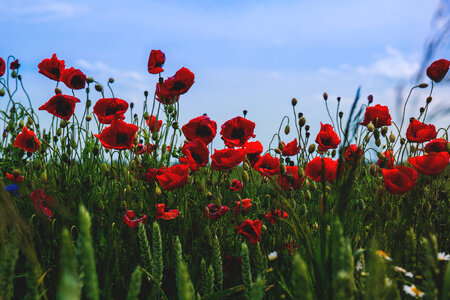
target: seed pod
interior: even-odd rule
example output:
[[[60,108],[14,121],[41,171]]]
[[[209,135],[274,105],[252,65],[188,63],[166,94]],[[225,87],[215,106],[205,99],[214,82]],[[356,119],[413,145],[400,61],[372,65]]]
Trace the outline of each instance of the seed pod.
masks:
[[[428,104],[432,102],[432,98],[430,95],[428,98],[427,96],[426,103]]]
[[[410,146],[410,151],[413,153],[417,152],[416,151],[416,147],[413,145]]]
[[[60,128],[58,128],[56,132],[57,137],[58,136],[61,136],[62,134],[62,129]]]
[[[389,127],[385,126],[381,128],[381,134],[384,138],[386,136],[388,129],[388,128]]]
[[[407,142],[406,141],[405,138],[401,138],[400,140],[400,144],[403,145]]]
[[[64,128],[67,127],[68,123],[66,122],[68,121],[62,120],[60,122],[60,128]]]
[[[312,181],[310,186],[310,190],[313,191],[315,191],[317,188],[316,182],[314,181]]]
[[[153,132],[152,136],[152,140],[157,141],[158,139],[158,132],[156,131],[154,132]]]
[[[167,109],[168,113],[172,113],[174,110],[173,106],[168,106]]]
[[[86,103],[86,107],[89,108],[91,106],[92,102],[91,100],[87,100]]]
[[[311,154],[315,151],[316,147],[315,144],[311,144],[308,148],[308,152]]]

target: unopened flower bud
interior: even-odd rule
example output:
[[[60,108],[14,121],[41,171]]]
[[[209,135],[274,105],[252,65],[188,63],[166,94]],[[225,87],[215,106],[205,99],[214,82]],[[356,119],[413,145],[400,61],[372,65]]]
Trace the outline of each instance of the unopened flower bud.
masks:
[[[374,134],[375,139],[379,139],[380,135],[380,133],[377,127],[376,129],[375,127]]]
[[[305,125],[306,121],[305,117],[301,117],[299,120],[299,126],[302,127]]]
[[[296,106],[297,104],[297,99],[296,98],[292,98],[291,102],[292,106]]]
[[[301,167],[299,167],[298,170],[298,174],[299,178],[303,178],[304,174],[304,169]]]
[[[308,152],[311,154],[315,151],[316,147],[315,144],[311,144],[308,148]]]
[[[282,152],[279,148],[275,148],[274,151],[278,154],[282,154]]]
[[[428,98],[427,96],[426,103],[428,104],[432,102],[432,98],[430,95]]]
[[[89,108],[91,106],[92,102],[91,100],[87,100],[86,103],[86,107]]]
[[[110,77],[108,81],[110,83],[114,83],[114,78]]]
[[[427,88],[428,86],[428,84],[426,83],[422,83],[417,86],[420,88]]]
[[[309,131],[310,127],[309,125],[306,125],[305,128],[306,131]]]
[[[0,97],[3,97],[4,96],[6,92],[4,88],[1,88],[0,91]]]
[[[305,134],[306,138],[309,138],[310,136],[310,132],[306,132]]]
[[[94,82],[94,78],[91,76],[90,76],[86,78],[86,82],[89,84]]]
[[[56,132],[57,137],[58,136],[61,136],[62,134],[62,129],[60,128],[58,128]]]
[[[377,152],[377,155],[380,160],[384,160],[385,159],[385,155],[383,153],[379,152]]]
[[[60,128],[64,128],[67,127],[68,123],[66,122],[68,121],[62,120],[60,122]]]
[[[95,84],[95,90],[99,92],[102,92],[103,90],[103,86],[100,84]]]
[[[326,101],[328,99],[328,95],[325,91],[323,94],[324,101],[325,100]]]
[[[410,150],[413,154],[416,150],[416,147],[413,145],[410,146]]]
[[[401,138],[400,140],[400,144],[403,145],[404,145],[406,141],[405,138]]]
[[[250,168],[249,164],[246,162],[245,161],[243,165],[244,171],[247,171],[248,172]]]
[[[18,75],[17,71],[15,70],[13,70],[13,73],[12,71],[11,76],[12,78],[16,78]]]
[[[130,109],[133,109],[134,107],[134,103],[132,101],[130,104]]]
[[[310,199],[311,201],[311,192],[308,190],[306,190],[305,193],[305,200],[309,201]]]
[[[162,191],[160,187],[158,185],[155,189],[155,196],[159,198],[162,194]]]
[[[284,175],[286,172],[286,166],[284,164],[280,164],[280,171],[281,175]]]
[[[290,132],[290,127],[291,126],[287,125],[286,124],[285,129],[284,131],[287,136]]]
[[[23,128],[24,126],[24,121],[22,120],[20,120],[18,126],[20,127],[18,128]]]
[[[330,194],[328,193],[331,193],[331,188],[328,186],[325,187],[326,193]]]
[[[244,183],[248,183],[249,181],[249,176],[248,172],[244,170],[242,174],[242,176]]]
[[[58,87],[56,87],[54,91],[56,95],[57,94],[61,94],[62,92],[62,90]]]
[[[424,107],[420,107],[419,112],[420,110],[420,114],[423,114],[425,110],[425,108]]]
[[[278,148],[281,150],[285,149],[284,148],[284,146],[282,142],[280,141],[278,145]]]
[[[385,126],[381,128],[381,134],[384,138],[386,136],[388,129],[388,128],[389,127]]]
[[[390,137],[389,135],[389,140],[392,144],[394,142],[396,138],[395,134],[391,132]]]
[[[164,154],[165,153],[167,149],[167,145],[165,144],[164,143],[161,147],[161,153]]]
[[[157,139],[158,141],[158,132],[156,131],[152,133],[152,139],[156,141]]]
[[[341,111],[338,113],[340,119],[342,119],[344,113]]]
[[[336,154],[336,150],[334,149],[333,148],[331,155],[333,158],[334,158]]]
[[[144,112],[143,117],[146,121],[149,117],[149,113],[148,112]]]
[[[86,121],[89,122],[92,120],[92,115],[88,114],[86,117]]]
[[[264,225],[264,223],[261,227],[263,231],[267,231],[267,226]]]
[[[381,140],[380,139],[376,139],[375,142],[376,146],[379,147],[380,147],[381,143]]]
[[[27,121],[27,125],[28,124],[32,125],[34,122],[34,121],[32,117],[28,117]]]
[[[373,101],[373,95],[369,95],[368,98],[368,102],[370,105]]]
[[[148,93],[149,95],[148,91],[144,91],[144,96],[147,97],[148,97]]]
[[[446,147],[446,151],[450,153],[450,142],[447,142]]]
[[[48,181],[48,177],[46,171],[45,171],[43,172],[42,172],[40,176],[40,180],[42,184],[46,184]]]
[[[341,97],[337,97],[337,101],[340,102],[341,101]]]
[[[303,113],[301,112],[298,113],[298,118],[301,119],[299,118],[303,117]]]
[[[179,125],[178,126],[178,122],[173,122],[172,125],[173,130],[174,129],[178,129]]]
[[[375,128],[372,122],[370,122],[367,126],[367,128],[369,132],[373,132]]]
[[[245,118],[248,112],[247,110],[243,110],[243,112],[244,118]]]

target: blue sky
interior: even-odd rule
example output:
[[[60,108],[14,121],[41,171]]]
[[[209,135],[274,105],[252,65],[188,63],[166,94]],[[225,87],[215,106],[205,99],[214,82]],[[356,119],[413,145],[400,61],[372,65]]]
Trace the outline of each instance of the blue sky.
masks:
[[[284,115],[291,115],[290,99],[295,96],[299,101],[296,111],[302,111],[315,133],[320,127],[320,121],[329,123],[321,95],[326,91],[330,97],[330,104],[334,108],[336,96],[342,96],[344,113],[348,110],[357,88],[361,85],[363,98],[372,93],[376,102],[390,107],[394,120],[398,120],[395,109],[396,87],[400,84],[411,87],[423,56],[425,42],[435,29],[432,19],[440,0],[382,0],[254,1],[174,1],[130,1],[10,0],[0,2],[0,56],[5,58],[11,54],[20,59],[24,82],[36,108],[52,97],[54,82],[37,73],[37,63],[55,53],[66,62],[66,66],[78,68],[104,84],[110,76],[115,78],[114,90],[117,97],[134,102],[139,108],[143,101],[143,90],[154,92],[156,76],[147,73],[146,66],[150,49],[161,49],[166,55],[164,78],[171,76],[183,66],[193,71],[196,77],[194,87],[180,99],[182,125],[194,117],[206,113],[220,125],[227,120],[240,114],[244,108],[249,111],[248,118],[256,123],[255,133],[266,147]],[[431,112],[448,103],[450,92],[449,85],[443,82],[435,91]],[[415,113],[426,98],[426,92],[421,90],[411,104],[411,114]],[[433,59],[450,58],[448,43],[444,43],[437,51]],[[433,121],[442,126],[448,126],[448,116]],[[223,144],[218,139],[213,146],[221,148]],[[46,119],[46,112],[40,112],[41,119]],[[77,96],[84,100],[82,92],[77,92]],[[288,142],[293,139],[293,135],[285,138]],[[94,93],[93,101],[101,96]]]

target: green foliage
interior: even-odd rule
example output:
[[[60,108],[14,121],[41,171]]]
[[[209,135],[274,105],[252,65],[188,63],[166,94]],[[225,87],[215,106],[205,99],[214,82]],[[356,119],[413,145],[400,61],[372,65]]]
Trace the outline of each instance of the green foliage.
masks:
[[[264,297],[265,292],[264,287],[265,289],[265,282],[264,280],[259,274],[251,290],[250,295],[250,299],[253,300],[262,300]]]
[[[158,223],[154,221],[153,225],[152,238],[154,260],[153,261],[153,279],[158,290],[161,286],[163,277],[163,265],[162,244],[160,228]]]
[[[135,270],[132,274],[130,282],[127,296],[127,300],[137,300],[140,298],[138,298],[141,288],[142,276],[142,272],[139,266],[137,266]]]
[[[147,235],[145,227],[146,226],[141,223],[140,222],[139,227],[138,234],[140,251],[141,261],[144,267],[147,271],[151,271],[152,269],[152,258],[151,251],[147,237]]]
[[[221,253],[219,240],[216,234],[214,237],[213,243],[212,256],[212,265],[214,270],[216,286],[220,291],[222,289],[223,281],[223,267]]]
[[[0,264],[0,296],[5,300],[13,299],[14,291],[14,271],[19,255],[18,239],[19,237],[17,228],[13,228],[9,233],[7,243],[2,247]]]
[[[78,280],[77,268],[77,264],[75,254],[73,242],[69,232],[65,227],[62,232],[61,238],[60,253],[60,272],[61,270],[60,281],[58,287],[57,295],[57,299],[62,300],[75,300],[80,299],[81,292],[80,288],[80,284]]]
[[[249,300],[250,296],[250,292],[252,288],[252,277],[250,264],[249,253],[248,248],[246,243],[242,243],[241,249],[242,263],[242,280],[244,287],[244,298]]]
[[[296,253],[293,258],[292,263],[292,275],[291,280],[292,288],[291,292],[294,299],[305,300],[313,300],[313,295],[312,288],[310,276],[307,265],[301,257],[299,253]]]

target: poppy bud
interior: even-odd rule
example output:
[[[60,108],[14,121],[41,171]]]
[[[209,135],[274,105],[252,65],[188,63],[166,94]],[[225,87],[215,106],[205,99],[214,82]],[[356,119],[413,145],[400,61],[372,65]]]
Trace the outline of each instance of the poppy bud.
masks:
[[[152,139],[156,141],[157,139],[158,141],[158,132],[156,131],[152,133]]]
[[[301,112],[298,113],[298,118],[301,119],[299,118],[303,117],[303,113]]]
[[[29,117],[28,116],[27,123],[31,125],[35,122],[34,121],[33,118]]]
[[[161,153],[164,154],[165,153],[167,149],[167,145],[165,144],[163,144],[161,148]]]
[[[287,124],[284,131],[287,136],[290,132],[290,126],[288,125]]]
[[[403,138],[400,139],[400,144],[403,145],[405,144],[406,140]]]
[[[292,106],[296,106],[297,104],[297,99],[296,98],[292,98],[291,102]]]
[[[309,138],[310,136],[310,132],[306,132],[305,134],[306,138]]]
[[[148,112],[144,112],[143,117],[146,121],[149,117],[149,113]]]
[[[177,129],[179,128],[178,122],[173,122],[172,127],[172,128],[176,130]]]
[[[341,101],[341,97],[337,97],[337,101],[340,102]]]
[[[103,163],[100,167],[101,172],[106,175],[109,175],[110,172],[107,164],[105,163]]]
[[[304,169],[301,167],[299,167],[298,170],[298,174],[299,178],[303,178],[304,174]]]
[[[305,128],[306,131],[309,131],[310,127],[309,125],[306,125]]]
[[[94,78],[90,76],[86,78],[86,82],[89,84],[93,82],[94,82]]]
[[[417,86],[420,88],[427,88],[428,86],[428,84],[426,83],[422,83]]]
[[[367,128],[369,132],[373,132],[375,128],[372,122],[370,122],[367,126]]]
[[[249,181],[249,177],[248,172],[244,170],[242,174],[242,176],[244,183],[248,183]]]
[[[282,142],[280,141],[278,145],[278,148],[281,150],[285,149],[284,148],[284,146]]]
[[[368,102],[370,105],[373,101],[373,95],[369,95],[368,98]]]
[[[302,127],[305,125],[306,121],[305,117],[301,117],[299,120],[299,126]]]
[[[86,107],[89,108],[91,106],[92,102],[91,100],[87,100],[86,103]]]
[[[246,162],[245,161],[243,165],[244,171],[247,171],[247,173],[250,168],[249,164]]]
[[[62,90],[58,87],[56,87],[54,91],[56,95],[57,94],[62,94]]]
[[[308,149],[308,152],[311,154],[314,152],[316,147],[315,144],[311,144]]]
[[[112,78],[109,78],[108,82],[110,83],[114,83],[114,78],[110,77]]]
[[[248,111],[247,110],[243,110],[244,119],[246,116]]]
[[[275,148],[274,151],[278,154],[282,154],[282,152],[279,148]]]
[[[379,139],[380,135],[380,133],[377,127],[376,129],[375,127],[374,131],[374,135],[375,139]]]
[[[343,116],[343,112],[341,110],[339,113],[339,117],[341,120]]]
[[[377,155],[380,160],[384,160],[385,159],[385,155],[383,153],[379,152],[377,152]]]
[[[68,123],[66,122],[68,121],[62,120],[60,122],[60,128],[64,128],[67,127]]]
[[[446,151],[450,153],[450,143],[447,143],[446,146]]]
[[[384,138],[386,136],[388,129],[388,128],[389,127],[385,126],[381,128],[381,134]]]
[[[95,157],[96,156],[99,154],[99,149],[98,145],[95,145],[93,149],[93,153]]]
[[[323,94],[324,101],[325,100],[326,101],[328,99],[328,95],[325,91]]]
[[[416,150],[416,147],[413,145],[410,146],[410,150],[413,154]]]
[[[311,199],[311,194],[309,190],[307,190],[306,189],[305,193],[304,197],[305,195],[305,200],[310,201]]]
[[[376,146],[379,147],[380,147],[381,143],[381,140],[380,139],[376,139],[375,142]]]
[[[327,193],[331,193],[331,188],[328,186],[326,186],[325,189]]]
[[[92,115],[88,114],[86,117],[86,121],[89,122],[92,120]]]
[[[144,96],[147,97],[148,97],[148,93],[149,95],[148,91],[144,91]]]
[[[310,190],[313,191],[315,191],[317,188],[315,181],[312,181],[310,186]]]
[[[162,191],[160,187],[158,185],[155,189],[155,194],[158,198],[162,195]]]
[[[62,129],[60,128],[58,128],[56,132],[57,137],[58,136],[61,136],[62,134]]]
[[[41,183],[46,184],[48,181],[48,179],[46,171],[45,171],[41,173],[40,178]]]
[[[23,128],[24,126],[24,122],[25,121],[21,120],[19,122],[19,126],[18,124],[19,128]]]
[[[389,137],[389,141],[392,143],[395,141],[396,137],[394,134],[394,133],[391,132],[390,136]]]
[[[53,141],[56,143],[58,140],[58,136],[53,136]]]
[[[11,73],[11,77],[14,78],[18,77],[16,76],[18,75],[16,70],[15,70]]]
[[[286,166],[284,164],[280,164],[280,171],[281,175],[284,175],[286,172]]]
[[[167,109],[168,113],[172,113],[174,110],[173,106],[167,106]]]
[[[95,84],[95,90],[99,92],[102,92],[103,90],[103,86],[100,84]]]
[[[428,98],[427,96],[426,103],[428,104],[432,102],[432,98],[430,95]]]
[[[0,90],[0,97],[3,97],[5,94],[5,89],[3,88],[1,89]]]

